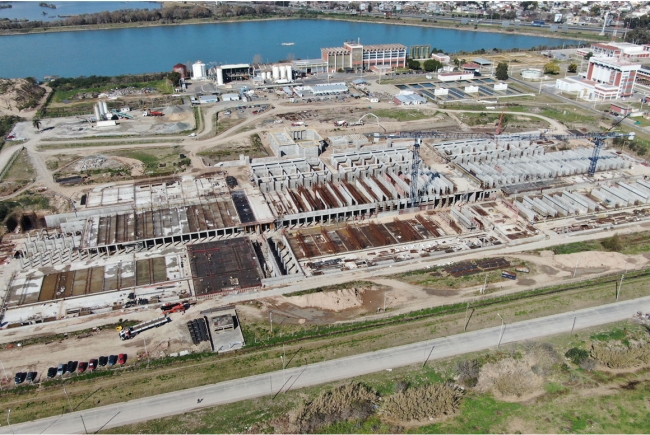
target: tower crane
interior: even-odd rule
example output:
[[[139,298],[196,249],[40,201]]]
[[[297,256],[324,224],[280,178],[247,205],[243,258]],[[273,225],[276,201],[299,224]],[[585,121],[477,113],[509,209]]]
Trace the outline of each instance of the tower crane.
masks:
[[[417,181],[419,177],[421,160],[420,153],[421,140],[424,138],[441,139],[492,139],[497,140],[498,136],[485,133],[476,133],[454,132],[451,133],[430,131],[432,132],[401,132],[389,135],[374,134],[374,138],[411,138],[415,140],[412,149],[412,155],[410,193],[410,197],[411,205],[414,206],[420,203],[420,191],[417,185]],[[582,134],[546,134],[544,131],[536,134],[520,134],[512,133],[505,136],[508,138],[522,140],[552,140],[564,141],[574,139],[586,139],[594,143],[593,155],[589,158],[590,164],[588,171],[588,176],[593,177],[595,173],[601,149],[606,139],[622,137],[626,137],[630,140],[634,140],[635,136],[635,132],[625,133],[611,131],[617,126],[626,118],[630,115],[628,114],[619,120],[604,132],[593,132]],[[440,174],[434,173],[434,177]]]

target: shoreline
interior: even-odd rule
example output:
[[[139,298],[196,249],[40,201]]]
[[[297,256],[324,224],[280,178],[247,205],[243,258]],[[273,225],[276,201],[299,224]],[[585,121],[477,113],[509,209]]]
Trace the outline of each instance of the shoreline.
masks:
[[[130,29],[135,28],[146,28],[191,25],[196,25],[249,22],[287,20],[321,20],[342,21],[346,22],[391,25],[463,31],[520,35],[552,39],[572,39],[577,41],[596,42],[603,40],[598,34],[582,34],[578,35],[570,33],[564,34],[545,34],[525,31],[513,32],[503,31],[501,27],[497,26],[486,27],[485,25],[475,29],[470,26],[467,28],[457,27],[452,23],[445,25],[429,22],[424,23],[414,22],[416,20],[391,20],[381,21],[381,19],[361,20],[330,16],[298,17],[280,17],[260,18],[217,20],[198,19],[172,23],[155,23],[139,22],[131,24],[125,23],[112,26],[96,25],[69,27],[59,27],[30,29],[26,31],[0,31],[0,37],[22,35],[39,35],[51,33]]]

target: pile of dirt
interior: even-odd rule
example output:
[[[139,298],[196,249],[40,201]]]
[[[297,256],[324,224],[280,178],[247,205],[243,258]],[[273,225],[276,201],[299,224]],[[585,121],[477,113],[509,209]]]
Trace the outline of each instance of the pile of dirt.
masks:
[[[45,94],[45,89],[37,84],[33,79],[0,79],[0,116],[11,115],[17,115],[26,110],[33,109],[38,105]]]
[[[611,269],[617,269],[622,270],[629,269],[641,266],[649,261],[641,255],[630,256],[615,252],[587,251],[577,253],[557,255],[553,256],[555,261],[564,267],[573,268],[578,264],[578,268],[596,268],[607,267]]]
[[[116,159],[99,154],[80,159],[71,166],[71,170],[78,172],[91,170],[108,169],[122,169],[125,165]]]
[[[359,289],[353,288],[334,291],[320,292],[297,296],[279,297],[278,303],[286,302],[302,308],[311,307],[336,312],[352,308],[362,307],[363,303],[362,296],[366,289]]]

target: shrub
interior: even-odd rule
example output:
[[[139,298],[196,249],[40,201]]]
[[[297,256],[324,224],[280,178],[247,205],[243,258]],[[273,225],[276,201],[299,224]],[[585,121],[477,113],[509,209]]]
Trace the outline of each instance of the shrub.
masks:
[[[589,356],[589,352],[585,350],[574,347],[570,349],[565,353],[565,357],[569,359],[574,365],[579,365],[585,361]]]
[[[379,395],[361,383],[353,383],[340,386],[330,391],[325,392],[312,401],[302,406],[296,413],[289,431],[299,433],[305,433],[312,432],[320,427],[344,420],[352,420],[365,419],[373,413],[379,400]]]
[[[601,241],[602,246],[608,251],[619,252],[623,249],[623,244],[618,234],[616,234],[611,237],[605,239]]]
[[[610,368],[617,369],[621,369],[633,367],[650,362],[650,345],[646,344],[630,347],[613,347],[598,345],[592,345],[591,356],[596,360]]]
[[[418,421],[453,414],[457,409],[463,394],[463,390],[456,386],[449,384],[432,384],[418,387],[410,388],[405,391],[394,394],[386,399],[382,412],[389,418],[402,421]]]
[[[455,366],[455,370],[458,375],[459,382],[469,387],[476,386],[477,380],[479,373],[481,365],[478,360],[474,359],[472,360],[468,360],[458,361]]]

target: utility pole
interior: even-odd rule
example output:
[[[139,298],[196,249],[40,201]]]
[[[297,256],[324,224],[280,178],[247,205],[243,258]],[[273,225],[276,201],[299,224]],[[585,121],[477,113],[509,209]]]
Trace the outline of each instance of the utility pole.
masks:
[[[577,317],[574,317],[573,323],[571,331],[571,335],[572,335],[575,327]]]
[[[577,269],[579,263],[579,259],[577,259],[575,268],[574,269],[573,278],[575,278],[576,277]]]
[[[497,313],[498,317],[501,319],[502,323],[498,341],[497,348],[498,349],[500,345],[502,339],[505,326],[505,324],[503,318],[499,315],[501,314]]]
[[[5,369],[4,365],[0,359],[0,365],[2,368],[5,379],[7,381],[9,380]]]
[[[9,427],[11,427],[10,420],[9,421],[11,409],[8,409],[7,418],[7,423]],[[13,433],[14,433],[13,428],[11,428],[12,432]]]
[[[465,333],[467,329],[467,318],[469,306],[469,302],[467,302],[466,310],[465,315],[464,328]]]
[[[620,300],[619,299],[620,294],[622,287],[623,281],[625,274],[622,274],[620,282],[618,286],[618,289],[616,295],[616,301]]]
[[[269,314],[270,318],[270,331],[272,335],[273,332],[272,315],[272,314],[271,310]]]
[[[145,337],[143,335],[143,339],[145,350],[145,354],[147,355],[148,365],[150,362],[150,360],[147,349]]]
[[[65,388],[63,388],[63,390],[65,394],[69,404],[70,410],[70,412],[73,412],[73,410],[70,399]]]
[[[383,296],[383,311],[385,314],[386,306],[386,295],[384,291]]]

